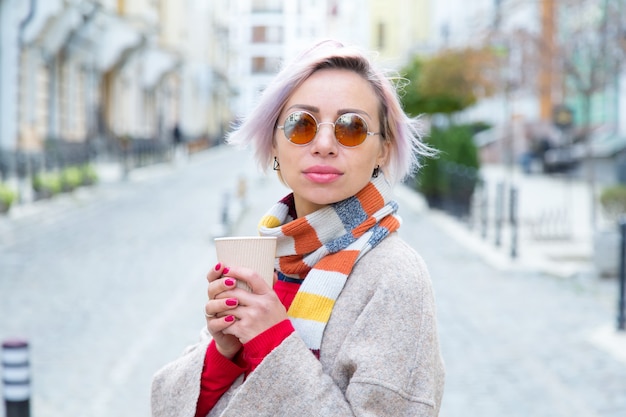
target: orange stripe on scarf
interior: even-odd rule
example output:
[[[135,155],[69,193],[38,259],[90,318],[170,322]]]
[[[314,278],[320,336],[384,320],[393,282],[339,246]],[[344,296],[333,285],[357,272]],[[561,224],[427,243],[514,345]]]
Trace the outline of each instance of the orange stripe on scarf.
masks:
[[[383,196],[379,193],[374,184],[369,183],[356,195],[363,209],[369,217],[371,216],[382,207],[385,205]]]
[[[384,227],[391,231],[395,231],[396,230],[400,227],[400,223],[397,217],[393,216],[386,216],[385,218],[381,219],[380,223],[380,226]]]
[[[353,237],[357,238],[361,236],[376,224],[376,219],[373,217],[369,217],[368,219],[353,229],[351,233],[352,233]]]
[[[294,239],[296,253],[308,253],[313,251],[322,246],[322,244],[319,239],[315,230],[308,222],[305,218],[301,218],[287,224],[282,227],[283,235],[298,238]]]
[[[288,256],[284,256],[279,258],[279,263],[280,269],[284,274],[291,275],[297,275],[301,278],[304,278],[311,268],[312,267],[303,262],[302,256],[298,255],[290,255]]]
[[[318,262],[315,266],[316,269],[334,272],[339,272],[345,275],[349,275],[360,253],[358,250],[342,250],[342,251],[327,255]]]

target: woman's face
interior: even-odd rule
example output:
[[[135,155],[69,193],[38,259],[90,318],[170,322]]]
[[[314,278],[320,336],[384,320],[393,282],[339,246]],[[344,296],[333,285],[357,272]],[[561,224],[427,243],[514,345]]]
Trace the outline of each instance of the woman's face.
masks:
[[[306,145],[296,145],[285,138],[283,130],[276,129],[274,135],[274,153],[280,164],[280,173],[284,182],[293,191],[298,217],[306,216],[326,205],[343,200],[354,195],[364,187],[371,179],[373,171],[377,165],[383,166],[388,150],[388,141],[383,141],[381,135],[368,136],[362,144],[349,148],[340,145],[335,138],[333,125],[326,123],[334,123],[340,115],[347,113],[357,113],[367,122],[369,132],[379,132],[379,101],[370,84],[358,74],[350,70],[332,69],[324,69],[314,73],[295,90],[283,108],[278,121],[278,125],[283,125],[286,117],[294,111],[303,110],[313,115],[320,125],[314,139]]]

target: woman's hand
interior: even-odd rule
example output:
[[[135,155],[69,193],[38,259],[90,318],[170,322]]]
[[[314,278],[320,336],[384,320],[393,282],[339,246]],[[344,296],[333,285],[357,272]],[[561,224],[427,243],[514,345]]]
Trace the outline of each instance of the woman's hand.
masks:
[[[216,270],[209,272],[207,277],[209,281],[209,301],[206,306],[206,313],[216,317],[207,319],[207,325],[210,333],[215,337],[216,344],[221,353],[228,357],[220,348],[234,356],[243,343],[247,342],[266,330],[287,318],[286,310],[274,292],[257,273],[247,268],[239,267],[224,268],[220,264]],[[236,286],[237,281],[245,282],[252,289],[251,293]],[[236,339],[240,344],[233,343],[232,338]]]
[[[215,340],[218,351],[227,358],[232,359],[242,347],[242,345],[273,326],[287,318],[286,310],[274,292],[256,272],[246,268],[237,267],[227,268],[222,265],[218,264],[215,269],[209,272],[207,276],[209,283],[208,295],[209,299],[205,307],[207,316],[207,328]],[[237,279],[246,283],[251,287],[252,293],[236,287]]]
[[[229,271],[227,276],[246,283],[251,288],[251,292],[239,288],[228,293],[227,297],[235,297],[238,301],[238,305],[228,312],[236,318],[230,327],[224,329],[223,333],[237,337],[241,343],[245,343],[287,318],[286,310],[274,291],[268,285],[258,273],[246,268],[232,266]]]

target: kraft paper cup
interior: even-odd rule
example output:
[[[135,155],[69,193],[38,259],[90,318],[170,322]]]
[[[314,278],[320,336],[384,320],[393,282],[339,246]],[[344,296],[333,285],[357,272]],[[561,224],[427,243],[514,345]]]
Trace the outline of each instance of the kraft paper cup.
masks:
[[[245,267],[253,270],[259,274],[271,288],[273,284],[274,265],[276,249],[276,237],[240,236],[237,237],[221,237],[214,240],[218,262],[228,266],[236,266]],[[251,291],[250,287],[244,282],[238,281],[238,287]]]

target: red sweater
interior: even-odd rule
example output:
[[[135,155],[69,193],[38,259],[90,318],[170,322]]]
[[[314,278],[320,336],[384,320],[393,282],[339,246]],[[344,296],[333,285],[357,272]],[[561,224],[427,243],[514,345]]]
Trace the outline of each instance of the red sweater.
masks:
[[[243,373],[248,374],[256,368],[268,354],[293,332],[294,328],[289,320],[285,320],[262,333],[243,345],[243,347],[231,361],[219,353],[213,340],[209,345],[206,354],[200,384],[200,393],[196,408],[196,417],[205,417],[220,398],[230,387],[235,380]],[[289,308],[299,288],[299,283],[277,281],[273,289],[287,310]]]

